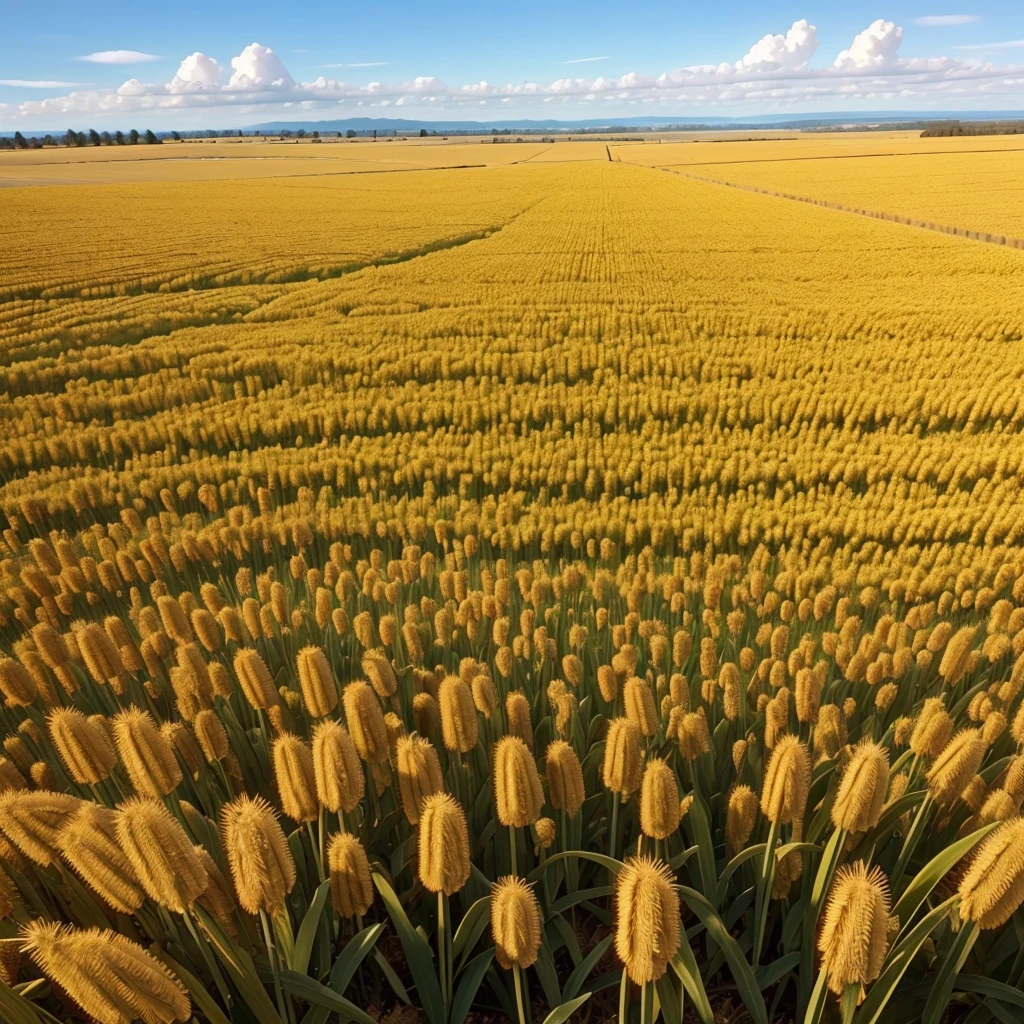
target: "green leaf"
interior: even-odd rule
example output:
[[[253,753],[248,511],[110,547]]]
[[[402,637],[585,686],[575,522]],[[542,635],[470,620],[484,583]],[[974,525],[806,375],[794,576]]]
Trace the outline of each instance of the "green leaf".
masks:
[[[555,915],[551,922],[559,932],[572,960],[574,967],[580,963],[583,958],[578,939],[569,922],[562,915]]]
[[[476,944],[487,925],[489,919],[490,897],[486,896],[477,900],[463,916],[453,938],[452,949],[453,958],[462,955],[463,963]]]
[[[384,877],[377,872],[373,872],[373,881],[380,894],[401,942],[408,966],[416,985],[418,999],[431,1024],[445,1024],[445,1012],[444,1003],[436,971],[433,954],[429,945],[414,929],[391,886]]]
[[[207,990],[205,985],[155,943],[149,951],[175,974],[185,985],[193,1002],[211,1024],[230,1024],[229,1019]]]
[[[494,951],[493,947],[476,956],[466,967],[453,998],[450,1016],[450,1024],[462,1024],[471,1009],[479,987],[494,956]]]
[[[610,895],[615,891],[613,886],[604,886],[587,889],[579,890],[552,902],[548,909],[552,915],[560,913],[584,901],[602,898]]]
[[[682,1024],[683,1000],[683,994],[677,987],[679,983],[670,972],[666,972],[655,984],[659,1002],[661,1015],[666,1024]]]
[[[544,990],[545,998],[550,1006],[557,1006],[562,1000],[561,991],[558,981],[558,975],[550,951],[549,942],[547,938],[540,947],[534,968]]]
[[[301,924],[295,940],[292,962],[292,969],[301,974],[307,973],[320,917],[322,913],[330,891],[330,880],[324,880],[317,889]]]
[[[578,966],[574,969],[567,980],[564,990],[564,997],[568,999],[574,998],[606,952],[613,940],[613,935],[608,935],[591,950]]]
[[[728,932],[717,912],[701,894],[686,886],[680,886],[680,893],[688,906],[701,920],[709,936],[720,948],[727,961],[744,1005],[757,1024],[768,1024],[767,1010],[756,979],[737,942]]]
[[[534,869],[527,877],[527,881],[534,882],[541,878],[544,872],[553,865],[564,859],[572,857],[591,861],[606,867],[615,877],[624,866],[623,862],[607,855],[581,850],[567,850],[554,855],[546,860],[544,864]]]
[[[687,816],[690,822],[698,852],[698,867],[702,885],[707,897],[718,902],[718,879],[713,840],[711,834],[708,814],[702,796],[695,792],[693,801]]]
[[[898,940],[886,956],[880,976],[872,985],[855,1018],[856,1024],[877,1024],[886,1005],[917,952],[931,933],[944,919],[959,897],[954,895],[928,913],[905,937]]]
[[[569,1020],[573,1013],[587,1001],[592,993],[588,992],[574,999],[563,1003],[552,1010],[544,1020],[543,1024],[564,1024],[564,1022]]]
[[[680,979],[684,988],[694,1005],[694,1009],[703,1024],[715,1024],[715,1020],[693,952],[688,942],[684,939],[677,953],[670,962],[670,966]]]
[[[0,981],[0,1018],[7,1024],[41,1024],[41,1020],[36,1007],[27,999],[15,992],[11,987]]]
[[[974,832],[943,850],[924,866],[908,885],[892,910],[892,914],[899,919],[902,931],[906,931],[907,926],[920,906],[929,895],[937,883],[949,872],[954,865],[1000,824],[998,822],[986,826]]]
[[[281,984],[284,989],[304,1001],[325,1007],[340,1015],[343,1020],[355,1021],[359,1024],[378,1024],[370,1016],[353,1003],[315,980],[290,970],[281,971]]]
[[[828,993],[827,982],[827,975],[826,971],[819,971],[804,1018],[803,1024],[819,1024],[825,1011]]]
[[[984,996],[986,1000],[997,1000],[1024,1009],[1024,993],[1019,989],[1004,983],[978,975],[960,975],[956,981],[955,990],[969,992]]]
[[[980,934],[980,929],[975,923],[968,921],[963,924],[957,933],[950,949],[942,959],[938,972],[933,982],[922,1018],[923,1024],[939,1024],[940,1019],[947,1009],[958,975]]]
[[[786,974],[797,966],[800,960],[800,951],[794,951],[783,956],[770,964],[760,966],[753,973],[759,987],[762,991],[775,984]]]
[[[411,1006],[412,1002],[404,985],[398,977],[391,965],[382,954],[379,949],[373,948],[373,958],[387,979],[393,990],[400,1000],[407,1006]]]
[[[348,941],[332,967],[329,978],[330,987],[339,995],[344,995],[359,966],[374,947],[385,927],[382,922],[365,928]]]

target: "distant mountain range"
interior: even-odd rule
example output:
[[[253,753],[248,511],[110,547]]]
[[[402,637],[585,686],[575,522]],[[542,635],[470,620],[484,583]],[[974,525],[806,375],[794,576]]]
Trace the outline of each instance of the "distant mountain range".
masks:
[[[674,127],[733,129],[756,128],[815,128],[844,125],[919,123],[952,120],[1010,120],[1024,116],[1022,111],[880,111],[876,112],[856,112],[753,115],[741,118],[649,115],[637,117],[571,120],[545,120],[513,119],[494,121],[442,121],[363,117],[318,121],[272,121],[247,126],[244,130],[275,132],[283,130],[333,132],[355,131],[359,133],[376,131],[380,134],[425,130],[441,133],[485,133],[509,130],[561,132],[651,128],[656,130]]]

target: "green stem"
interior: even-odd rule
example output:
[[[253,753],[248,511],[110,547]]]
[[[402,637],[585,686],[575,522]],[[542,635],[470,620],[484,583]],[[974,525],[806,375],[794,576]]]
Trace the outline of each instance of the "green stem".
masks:
[[[264,939],[273,974],[275,991],[280,1017],[284,1020],[289,1020],[290,1016],[287,1011],[280,973],[280,967],[272,937],[269,920],[265,911],[261,908],[259,912]]]
[[[609,833],[609,855],[614,858],[616,856],[618,812],[620,800],[620,795],[616,792],[612,792],[611,796],[612,802],[612,808]]]
[[[513,975],[519,1024],[527,1024],[527,1018],[525,1012],[522,990],[522,982],[520,968],[517,963],[513,963]]]

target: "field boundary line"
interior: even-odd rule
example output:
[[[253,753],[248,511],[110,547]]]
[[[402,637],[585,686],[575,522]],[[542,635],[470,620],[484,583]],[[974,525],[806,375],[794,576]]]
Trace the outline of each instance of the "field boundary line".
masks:
[[[817,206],[823,208],[922,229],[1019,250],[1024,250],[1024,239],[977,230],[934,223],[899,214],[853,207],[831,201],[777,191],[757,186],[730,182],[719,179],[696,175],[664,167],[658,170],[703,183],[713,184],[761,195]]]

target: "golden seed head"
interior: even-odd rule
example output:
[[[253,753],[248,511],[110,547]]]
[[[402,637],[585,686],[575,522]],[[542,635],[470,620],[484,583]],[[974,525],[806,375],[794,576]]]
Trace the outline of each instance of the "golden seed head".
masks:
[[[499,695],[496,687],[489,674],[484,672],[476,675],[471,682],[471,686],[474,704],[480,714],[484,715],[485,719],[490,719],[499,702]]]
[[[960,884],[960,916],[963,921],[972,921],[983,929],[997,928],[1009,920],[1024,901],[1024,819],[1017,818],[1001,825],[981,843]]]
[[[470,686],[457,676],[449,675],[442,680],[438,693],[438,698],[441,720],[443,742],[446,749],[466,753],[476,746],[478,738],[478,723],[476,710]]]
[[[33,861],[45,867],[54,862],[57,858],[59,832],[82,803],[78,798],[65,794],[48,791],[9,790],[0,795],[0,830],[15,847]]]
[[[889,779],[889,758],[887,749],[878,743],[862,742],[854,751],[840,782],[832,809],[832,821],[836,828],[855,833],[868,831],[877,825],[885,802]]]
[[[726,836],[729,849],[733,854],[740,852],[746,845],[756,825],[759,803],[757,796],[748,785],[736,785],[731,792],[727,809]]]
[[[318,817],[319,808],[314,777],[313,759],[310,747],[297,736],[285,733],[274,741],[272,751],[275,780],[282,808],[287,816],[298,822],[312,821]]]
[[[644,736],[649,738],[657,733],[659,723],[652,690],[646,681],[634,676],[627,680],[623,691],[625,712],[627,717],[636,725]]]
[[[327,849],[330,886],[333,907],[340,916],[349,918],[366,914],[373,901],[373,889],[369,864],[366,853],[356,837],[348,833],[338,833],[331,837]]]
[[[438,754],[431,743],[414,733],[412,736],[402,736],[397,742],[395,755],[401,800],[405,815],[411,825],[418,824],[422,805],[426,798],[445,789]]]
[[[50,668],[57,668],[67,663],[70,657],[67,645],[62,634],[58,633],[49,623],[39,622],[32,630],[32,636],[39,654]]]
[[[57,845],[64,859],[100,897],[119,913],[131,914],[141,906],[145,898],[145,894],[130,861],[121,848],[116,837],[117,814],[113,810],[85,800],[57,835]]]
[[[602,778],[606,788],[625,797],[637,790],[641,785],[642,763],[640,748],[641,736],[639,728],[627,718],[621,717],[610,720],[608,727],[602,769]]]
[[[215,652],[221,648],[221,634],[217,624],[217,620],[207,608],[196,608],[191,615],[191,626],[196,636],[204,648],[211,653]]]
[[[133,706],[114,717],[112,725],[118,755],[134,787],[139,794],[159,798],[172,792],[182,780],[183,774],[171,742],[157,727],[149,713]]]
[[[232,918],[236,907],[233,890],[217,863],[205,848],[197,845],[194,848],[208,876],[208,886],[198,898],[199,904],[216,918],[233,935],[237,932]]]
[[[616,930],[615,947],[630,979],[639,986],[664,976],[668,963],[678,951],[680,943],[680,904],[674,878],[669,868],[661,862],[647,858],[629,858],[618,874],[615,885]]]
[[[203,710],[198,713],[192,723],[196,739],[208,764],[225,759],[230,752],[230,743],[224,726],[216,712],[211,710]]]
[[[681,753],[688,761],[692,761],[708,752],[710,748],[710,741],[707,720],[702,710],[684,714],[677,725],[677,736]]]
[[[580,687],[583,677],[583,667],[579,656],[574,653],[569,653],[562,658],[562,667],[563,673],[567,682],[574,687]]]
[[[549,849],[554,842],[556,837],[556,826],[554,820],[548,817],[541,817],[534,825],[534,831],[538,844],[541,849]]]
[[[99,1024],[125,1024],[140,1019],[149,1024],[170,1024],[191,1019],[191,1004],[184,988],[175,976],[139,945],[111,930],[83,930],[53,922],[34,921],[21,930],[22,949],[29,953],[39,969]]]
[[[429,692],[415,693],[413,700],[413,721],[416,732],[436,743],[440,740],[440,713],[436,698]]]
[[[357,680],[348,684],[343,691],[342,699],[349,733],[361,758],[367,762],[381,764],[388,760],[390,751],[386,727],[381,706],[373,689],[366,681]]]
[[[980,730],[965,729],[955,734],[935,758],[926,778],[931,796],[939,805],[950,806],[959,798],[978,772],[985,754],[986,746]]]
[[[316,646],[307,646],[299,651],[297,657],[297,669],[303,700],[310,715],[315,718],[324,717],[336,707],[338,700],[338,691],[330,665],[323,650]]]
[[[397,679],[391,662],[383,650],[367,650],[362,657],[362,668],[377,695],[383,699],[392,696],[397,691]]]
[[[954,724],[946,709],[942,698],[930,698],[925,700],[923,707],[916,720],[910,741],[911,750],[919,757],[936,757],[947,744],[952,733]]]
[[[208,886],[207,874],[187,834],[164,804],[155,799],[135,797],[120,806],[115,827],[117,840],[132,866],[144,890],[151,899],[177,913],[183,913]]]
[[[156,598],[157,609],[165,631],[173,640],[180,644],[192,643],[193,636],[188,617],[176,598],[167,595]]]
[[[999,821],[1005,821],[1017,816],[1019,808],[1018,802],[1008,793],[1001,789],[997,789],[988,794],[978,812],[978,821],[979,827]]]
[[[0,691],[6,699],[7,705],[13,707],[28,706],[36,699],[37,691],[31,675],[25,667],[18,662],[11,659],[0,659]]]
[[[551,805],[555,810],[564,811],[570,818],[574,817],[582,805],[585,795],[581,764],[572,746],[565,741],[556,740],[548,746],[545,757],[545,769]]]
[[[490,904],[491,927],[497,961],[505,969],[510,969],[514,964],[524,969],[536,962],[542,939],[542,931],[539,905],[533,889],[518,877],[506,876],[498,879],[491,891]]]
[[[75,708],[59,708],[50,713],[47,719],[48,730],[54,746],[75,782],[81,785],[92,785],[108,777],[116,761],[116,754],[105,732]]]
[[[283,831],[271,805],[264,799],[243,794],[225,805],[221,811],[221,829],[223,846],[226,853],[239,904],[246,913],[257,914],[261,909],[272,915],[283,907],[287,895],[293,887],[296,879],[296,867]]]
[[[640,818],[641,829],[644,834],[655,839],[666,839],[678,829],[680,820],[680,800],[677,780],[675,774],[665,761],[657,758],[649,761],[644,771],[641,789]]]
[[[468,879],[470,872],[470,858],[468,828],[462,806],[446,793],[440,792],[427,797],[421,806],[418,837],[419,877],[425,888],[432,892],[444,892],[448,897],[459,891]]]
[[[618,697],[620,684],[618,675],[612,666],[608,665],[600,665],[597,670],[597,679],[599,690],[604,700],[612,704]]]
[[[976,626],[966,626],[958,630],[947,643],[940,662],[938,672],[949,687],[956,685],[968,669],[969,657],[971,653],[976,632]]]
[[[1017,802],[1018,806],[1024,799],[1024,756],[1017,755],[1011,762],[1006,773],[1002,788]]]
[[[508,693],[505,704],[509,733],[522,739],[533,750],[533,733],[530,704],[526,696],[520,691],[513,690]]]
[[[795,736],[785,735],[779,739],[772,753],[765,772],[761,800],[761,812],[771,821],[777,824],[791,823],[802,825],[811,779],[811,764],[809,751]]]
[[[254,709],[268,709],[278,705],[279,697],[271,674],[262,658],[254,649],[242,648],[236,652],[233,664],[235,674],[244,695]]]
[[[314,728],[312,739],[313,767],[316,790],[319,801],[324,807],[333,812],[343,811],[348,814],[356,807],[365,794],[365,777],[362,764],[352,738],[339,722],[324,719]]]
[[[855,865],[840,868],[833,881],[817,945],[822,955],[822,968],[827,974],[829,988],[838,995],[842,995],[847,985],[857,984],[864,986],[878,978],[888,945],[887,929],[890,907],[889,883],[879,867],[869,868],[859,860]]]
[[[4,757],[0,759],[0,793],[15,790],[23,790],[28,788],[28,783],[15,763]]]
[[[543,792],[534,757],[526,745],[519,737],[507,736],[499,740],[494,748],[493,761],[493,772],[498,819],[504,826],[525,827],[535,822],[539,816],[543,803]]]

